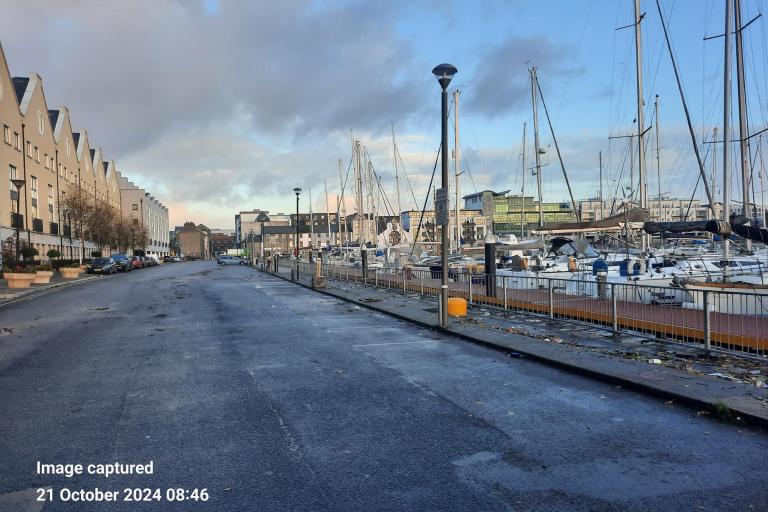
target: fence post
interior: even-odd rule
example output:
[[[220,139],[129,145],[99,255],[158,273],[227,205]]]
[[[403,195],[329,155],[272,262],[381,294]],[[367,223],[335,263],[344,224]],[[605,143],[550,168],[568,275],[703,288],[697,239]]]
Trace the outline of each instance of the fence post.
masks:
[[[549,316],[551,319],[554,318],[554,289],[552,279],[548,279],[548,302]]]
[[[424,293],[424,275],[422,271],[419,272],[420,276],[420,280],[421,294],[422,296]]]
[[[407,292],[406,287],[406,272],[404,267],[402,271],[403,279],[403,290],[405,294]]]
[[[471,274],[467,273],[466,275],[468,276],[469,304],[473,304],[472,284],[472,281]]]
[[[706,354],[709,354],[711,349],[711,318],[709,310],[709,291],[703,291],[703,303],[704,325],[704,347]]]
[[[507,277],[502,275],[503,291],[504,310],[508,310],[507,293],[507,287],[506,283],[507,281]]]
[[[374,269],[375,287],[378,288],[378,269]]]
[[[619,332],[618,325],[618,310],[616,290],[616,286],[615,282],[610,284],[611,294],[611,305],[612,327],[612,332],[613,336],[618,336]]]

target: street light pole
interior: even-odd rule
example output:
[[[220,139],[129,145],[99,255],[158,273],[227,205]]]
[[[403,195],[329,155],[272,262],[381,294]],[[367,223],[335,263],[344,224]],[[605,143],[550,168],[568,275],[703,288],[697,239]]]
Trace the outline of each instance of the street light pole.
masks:
[[[441,300],[439,318],[441,327],[448,327],[447,313],[448,291],[448,260],[449,244],[448,225],[449,219],[447,199],[448,177],[448,99],[447,88],[452,78],[457,72],[457,68],[449,64],[442,64],[435,67],[432,71],[441,86],[441,142],[442,164],[441,172],[442,178],[442,193],[439,201],[445,204],[435,205],[436,214],[438,209],[445,214],[439,220],[441,227]]]
[[[249,233],[249,236],[251,244],[250,258],[252,267],[253,266],[255,266],[254,250],[255,244],[255,233],[253,229],[251,229]]]
[[[16,205],[16,261],[14,265],[19,266],[20,249],[20,217],[19,219],[20,211],[20,192],[25,184],[25,180],[21,179],[11,179],[12,183],[17,190]]]
[[[300,238],[299,229],[299,197],[302,189],[297,187],[293,189],[296,196],[296,215],[295,238],[295,247],[294,252],[296,260],[296,281],[299,277],[299,236]]]

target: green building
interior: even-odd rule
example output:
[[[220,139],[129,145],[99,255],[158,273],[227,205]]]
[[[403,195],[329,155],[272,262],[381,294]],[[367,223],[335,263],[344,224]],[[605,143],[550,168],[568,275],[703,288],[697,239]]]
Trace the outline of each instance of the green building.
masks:
[[[496,192],[489,190],[480,192],[463,197],[465,209],[481,210],[487,219],[492,219],[492,229],[494,234],[515,234],[523,237],[539,226],[539,202],[531,196],[513,195],[508,195],[509,191]],[[576,221],[572,206],[567,202],[542,202],[543,220],[544,225],[554,223]]]

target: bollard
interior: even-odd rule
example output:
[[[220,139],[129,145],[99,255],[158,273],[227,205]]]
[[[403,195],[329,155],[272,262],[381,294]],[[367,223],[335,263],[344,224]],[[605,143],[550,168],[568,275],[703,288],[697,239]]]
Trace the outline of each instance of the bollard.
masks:
[[[704,326],[704,349],[707,355],[709,355],[711,350],[711,318],[709,308],[709,291],[703,291],[703,304]]]
[[[548,279],[548,298],[549,314],[549,318],[554,319],[554,289],[552,279]]]
[[[618,323],[618,312],[617,297],[615,292],[616,284],[612,282],[610,286],[611,292],[611,300],[612,304],[611,308],[612,322],[612,330],[613,336],[618,336],[619,332]]]

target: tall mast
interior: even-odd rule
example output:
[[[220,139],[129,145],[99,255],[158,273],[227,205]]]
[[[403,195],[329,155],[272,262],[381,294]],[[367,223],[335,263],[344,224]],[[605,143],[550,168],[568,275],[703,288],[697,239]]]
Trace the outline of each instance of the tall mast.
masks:
[[[730,126],[731,94],[731,47],[732,5],[730,0],[726,0],[725,5],[724,56],[724,84],[723,107],[723,208],[723,220],[730,223],[730,200],[731,196],[730,185],[731,178],[730,167]],[[723,254],[726,264],[723,269],[723,280],[728,281],[730,270],[728,266],[729,254],[729,241],[726,235],[723,238]]]
[[[337,205],[337,216],[338,230],[337,241],[340,248],[344,241],[343,233],[346,227],[346,211],[344,197],[345,190],[342,170],[343,168],[343,163],[341,159],[338,159],[338,167],[340,183],[340,196]]]
[[[717,163],[716,155],[717,155],[716,151],[712,151],[713,157],[712,174],[711,181],[713,184],[713,194],[717,195],[716,194]],[[716,125],[713,130],[713,143],[716,143],[717,139],[718,132],[718,128]],[[714,220],[714,215],[713,218]]]
[[[654,111],[655,125],[656,161],[658,196],[658,204],[659,217],[663,222],[662,207],[662,192],[660,166],[660,161],[659,128],[660,124],[659,117],[659,95],[655,95]]]
[[[600,220],[604,219],[603,187],[602,166],[602,151],[599,151],[599,190],[600,212]]]
[[[542,186],[541,172],[540,151],[539,143],[538,122],[537,102],[536,93],[536,83],[537,79],[536,74],[536,68],[532,67],[530,71],[531,81],[531,88],[532,104],[534,131],[534,150],[536,166],[536,170],[538,194],[538,212],[539,228],[543,228],[543,209]]]
[[[521,217],[520,221],[521,225],[521,239],[524,238],[525,216],[525,176],[527,171],[526,166],[526,156],[525,152],[526,146],[526,124],[524,121],[523,129],[522,152],[522,177],[521,196],[522,200],[521,209]]]
[[[360,141],[356,140],[354,145],[355,157],[355,173],[357,196],[358,229],[359,245],[362,250],[365,241],[363,217],[364,216],[363,193],[362,174]]]
[[[461,224],[459,212],[460,208],[459,199],[460,195],[459,188],[460,164],[459,122],[459,99],[460,91],[457,89],[454,93],[455,114],[454,127],[455,136],[454,145],[454,157],[455,179],[454,191],[455,193],[455,232],[456,252],[461,252],[460,240]]]
[[[402,212],[401,205],[401,200],[399,182],[399,176],[397,162],[397,149],[393,124],[391,125],[392,131],[393,155],[393,160],[395,175],[396,197],[397,211],[398,219]],[[399,226],[399,219],[398,224]]]
[[[326,218],[328,230],[327,237],[328,235],[328,245],[331,246],[331,214],[329,204],[327,184],[327,178],[324,178],[324,189],[326,204]]]
[[[736,46],[737,76],[737,87],[739,114],[739,132],[742,179],[742,190],[743,214],[751,223],[752,215],[749,191],[749,184],[751,172],[750,165],[750,159],[748,143],[748,124],[746,100],[746,86],[745,82],[742,37],[741,4],[741,0],[734,0],[734,15]],[[752,251],[752,240],[746,238],[746,247],[747,251]]]
[[[634,26],[635,32],[636,74],[636,90],[637,112],[638,134],[638,156],[639,178],[639,199],[641,208],[648,208],[647,197],[645,158],[644,131],[644,112],[642,70],[642,54],[641,23],[643,15],[640,12],[640,0],[634,0],[635,22]],[[642,241],[642,249],[645,251],[647,247],[647,238],[644,232],[641,237]]]

